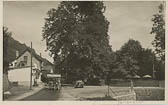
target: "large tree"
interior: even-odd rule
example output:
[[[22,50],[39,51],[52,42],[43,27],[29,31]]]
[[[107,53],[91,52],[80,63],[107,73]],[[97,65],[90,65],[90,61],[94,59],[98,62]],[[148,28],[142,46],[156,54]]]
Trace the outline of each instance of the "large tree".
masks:
[[[164,13],[165,15],[164,10],[165,8],[163,4],[160,4],[159,8],[159,12],[153,15],[154,17],[152,18],[153,24],[153,25],[152,29],[151,34],[154,34],[155,36],[155,38],[153,42],[152,43],[155,48],[155,51],[158,56],[163,60],[166,58],[164,58],[165,56],[165,18]]]
[[[43,29],[43,38],[46,40],[47,48],[51,53],[51,55],[54,59],[56,66],[56,68],[59,67],[59,69],[66,70],[65,72],[72,77],[75,75],[81,78],[88,78],[93,76],[102,77],[104,72],[104,71],[109,70],[109,65],[111,62],[109,55],[110,56],[112,52],[111,50],[111,46],[109,46],[109,40],[108,42],[109,37],[107,33],[108,32],[108,28],[109,22],[108,22],[103,14],[105,11],[105,7],[102,1],[64,1],[62,2],[61,2],[57,9],[52,9],[47,12],[48,16],[45,20],[45,25]]]
[[[152,43],[155,48],[155,52],[158,57],[160,58],[160,62],[158,66],[159,67],[157,72],[159,72],[156,74],[160,74],[156,76],[160,79],[164,79],[165,75],[165,1],[164,3],[159,5],[159,12],[153,15],[154,17],[152,18],[153,24],[153,25],[152,29],[151,34],[154,34],[155,36],[155,38],[153,42]]]
[[[132,39],[129,39],[128,42],[125,43],[121,48],[121,49],[116,52],[117,58],[116,62],[116,66],[114,70],[114,71],[117,76],[116,75],[116,79],[118,75],[119,78],[126,76],[133,76],[137,75],[137,74],[140,69],[139,62],[138,62],[140,58],[140,54],[142,50],[142,46],[141,46],[140,42],[136,41]],[[121,73],[120,74],[120,75],[117,74]]]
[[[138,61],[139,62],[140,70],[138,73],[138,75],[142,76],[147,75],[149,75],[153,76],[154,69],[156,69],[153,67],[157,65],[153,63],[157,62],[155,61],[157,60],[155,55],[152,51],[151,49],[147,49],[143,48],[140,54],[140,57]]]
[[[6,73],[8,69],[9,64],[9,60],[8,49],[9,49],[8,44],[9,37],[11,37],[12,33],[10,32],[9,31],[7,27],[3,27],[3,73]]]

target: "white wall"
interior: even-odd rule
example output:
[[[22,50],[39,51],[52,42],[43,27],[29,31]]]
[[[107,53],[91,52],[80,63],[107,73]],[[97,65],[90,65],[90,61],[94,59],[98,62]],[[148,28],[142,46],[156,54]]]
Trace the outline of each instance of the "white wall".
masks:
[[[30,86],[30,76],[31,68],[29,67],[26,67],[22,68],[18,68],[12,69],[8,71],[8,77],[10,82],[18,82],[19,85]],[[32,86],[34,84],[34,80],[35,76],[33,74],[32,76]],[[41,78],[39,78],[38,80],[37,78],[37,83],[40,83],[41,82]]]
[[[8,71],[8,75],[9,81],[14,82],[14,81],[18,81],[19,83],[19,81],[23,82],[26,81],[30,81],[30,71],[31,71],[30,67],[26,67],[28,68],[19,68],[13,69]]]

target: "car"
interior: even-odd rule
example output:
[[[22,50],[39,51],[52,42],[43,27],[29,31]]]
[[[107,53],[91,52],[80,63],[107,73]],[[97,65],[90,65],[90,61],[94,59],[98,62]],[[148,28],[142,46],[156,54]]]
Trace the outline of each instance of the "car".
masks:
[[[61,88],[61,81],[60,83],[61,79],[61,75],[59,74],[47,74],[47,82],[46,87],[48,87],[48,89],[53,90],[60,90]]]
[[[84,82],[81,80],[79,80],[75,82],[75,88],[83,88],[84,86]]]

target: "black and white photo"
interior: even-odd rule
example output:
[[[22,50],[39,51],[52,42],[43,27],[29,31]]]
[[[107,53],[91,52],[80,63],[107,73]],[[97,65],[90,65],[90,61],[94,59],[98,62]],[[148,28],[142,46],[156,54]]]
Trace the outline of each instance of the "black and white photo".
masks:
[[[165,84],[165,43],[166,5],[166,1],[3,1],[3,94],[3,101],[111,101],[166,101]]]

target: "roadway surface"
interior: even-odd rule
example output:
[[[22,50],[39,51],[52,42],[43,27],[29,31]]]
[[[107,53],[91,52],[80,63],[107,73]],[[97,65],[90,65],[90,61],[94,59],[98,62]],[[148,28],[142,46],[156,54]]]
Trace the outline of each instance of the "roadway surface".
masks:
[[[63,86],[60,91],[54,90],[56,91],[52,90],[51,90],[44,88],[38,92],[21,100],[22,101],[57,101],[57,100],[61,101],[66,100],[66,101],[85,100],[88,98],[99,97],[103,97],[107,91],[107,86],[84,86],[84,88],[75,88],[71,86]]]
[[[78,101],[86,100],[94,98],[97,98],[104,97],[108,90],[107,91],[108,87],[106,86],[84,86],[84,88],[75,88],[71,86],[65,86],[63,87],[62,87],[60,91],[54,90],[56,91],[52,90],[51,90],[44,88],[38,92],[21,100],[22,101],[59,101],[57,100],[62,101],[64,100],[69,101],[73,101],[80,100]],[[114,91],[125,90],[130,89],[130,87],[112,87],[110,88]],[[113,94],[111,91],[110,94]]]
[[[53,101],[58,100],[60,95],[60,91],[54,90],[56,91],[52,90],[50,90],[45,88],[36,93],[21,100],[22,101]]]

